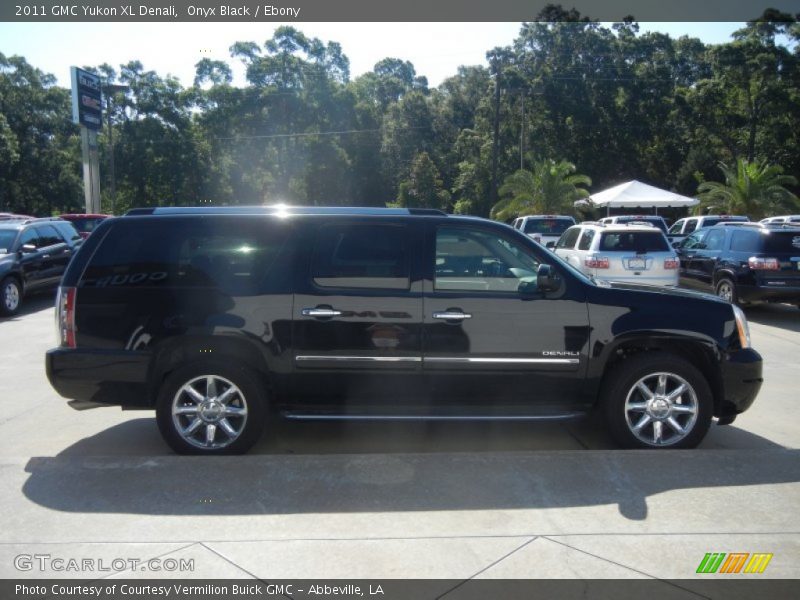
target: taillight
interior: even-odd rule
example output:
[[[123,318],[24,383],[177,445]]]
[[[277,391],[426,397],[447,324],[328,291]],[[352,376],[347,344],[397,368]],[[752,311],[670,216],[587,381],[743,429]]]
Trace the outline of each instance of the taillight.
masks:
[[[678,258],[667,258],[664,262],[664,269],[668,270],[675,269],[679,268],[680,263]]]
[[[770,258],[750,257],[748,260],[748,266],[754,270],[780,270],[780,265],[777,258]]]
[[[76,348],[76,341],[75,334],[76,330],[75,323],[75,313],[76,287],[60,287],[58,291],[56,309],[56,314],[58,334],[58,340],[60,345],[72,348]]]
[[[585,259],[585,265],[587,268],[604,269],[608,269],[610,266],[609,258],[605,257],[589,257]]]

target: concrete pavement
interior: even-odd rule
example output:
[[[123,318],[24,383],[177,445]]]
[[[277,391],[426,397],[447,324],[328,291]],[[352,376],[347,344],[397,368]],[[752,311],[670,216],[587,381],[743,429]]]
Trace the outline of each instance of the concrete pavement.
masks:
[[[748,309],[754,345],[764,356],[766,383],[754,407],[731,426],[713,428],[701,448],[690,451],[622,451],[614,449],[602,430],[589,420],[565,424],[378,424],[275,423],[249,456],[212,458],[174,457],[160,439],[151,413],[101,409],[76,413],[55,394],[44,377],[43,354],[55,339],[51,297],[31,301],[22,317],[0,321],[0,501],[4,514],[0,540],[0,577],[81,577],[436,578],[692,578],[705,552],[767,552],[775,554],[762,577],[800,578],[800,459],[797,390],[800,313],[795,307],[773,306]],[[90,572],[18,571],[14,557],[39,553],[61,558],[194,559],[194,572],[115,569]]]

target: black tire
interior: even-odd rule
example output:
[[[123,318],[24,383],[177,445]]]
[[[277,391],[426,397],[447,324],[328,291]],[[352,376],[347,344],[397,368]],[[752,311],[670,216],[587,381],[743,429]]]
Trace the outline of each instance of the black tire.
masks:
[[[217,360],[205,360],[191,363],[174,371],[164,381],[159,391],[156,406],[156,418],[161,435],[169,446],[178,454],[213,455],[242,454],[248,451],[259,439],[263,431],[267,408],[267,396],[264,383],[255,371],[242,366]],[[229,406],[210,401],[206,376],[212,376],[218,389],[215,397],[222,397],[232,383],[237,389],[229,399]],[[192,381],[194,390],[201,396],[205,396],[205,401],[192,403],[184,387]],[[209,425],[214,425],[214,430],[211,434],[212,446],[202,446],[200,438],[208,433]],[[173,404],[183,410],[191,410],[192,406],[198,407],[193,414],[182,414],[173,416]],[[228,428],[239,431],[237,437],[226,434],[222,421],[227,421]],[[181,431],[187,432],[196,419],[199,423],[192,434],[184,435]],[[233,409],[240,413],[245,409],[244,416],[227,415],[227,411]]]
[[[728,277],[721,277],[715,285],[715,294],[719,297],[735,305],[741,306],[743,304],[740,300],[736,285],[733,280]]]
[[[0,283],[0,315],[7,316],[13,316],[18,312],[22,302],[22,291],[19,282],[15,277],[10,276],[3,279]]]
[[[610,435],[623,448],[692,448],[697,446],[705,436],[711,424],[713,413],[713,396],[709,385],[702,373],[686,360],[671,354],[660,352],[648,352],[627,358],[617,365],[604,382],[601,394],[601,406]],[[673,401],[665,402],[669,408],[664,408],[665,399],[654,393],[649,409],[627,409],[632,406],[648,404],[647,399],[636,385],[643,380],[646,388],[657,393],[658,374],[666,374],[666,396],[677,390],[680,385],[686,384],[688,388]],[[682,437],[668,420],[668,416],[686,431]],[[646,415],[651,419],[636,434],[634,430]],[[655,441],[657,426],[661,443]],[[693,414],[686,412],[693,406],[695,410]],[[651,386],[650,382],[656,383],[655,390]],[[655,426],[656,421],[660,421],[661,425]],[[631,404],[626,404],[630,396]]]

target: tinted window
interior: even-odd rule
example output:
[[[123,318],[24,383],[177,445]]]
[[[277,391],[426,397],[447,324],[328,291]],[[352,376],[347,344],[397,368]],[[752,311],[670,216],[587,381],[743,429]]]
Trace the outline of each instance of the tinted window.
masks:
[[[749,220],[745,217],[738,217],[705,217],[703,221],[703,227],[710,227],[724,221],[729,222],[745,222]]]
[[[758,231],[748,230],[737,230],[732,233],[731,245],[730,248],[733,251],[748,252],[755,252],[759,251],[760,245],[760,235]]]
[[[71,241],[76,241],[81,240],[81,236],[71,223],[66,221],[60,222],[54,222],[53,225],[62,235],[66,240]]]
[[[580,227],[575,227],[575,228],[567,230],[561,237],[556,244],[556,248],[566,248],[573,249],[581,231]]]
[[[601,234],[601,238],[599,246],[599,251],[614,251],[644,253],[644,252],[661,251],[669,250],[669,245],[663,234],[659,231],[634,231],[630,232],[605,232]]]
[[[205,217],[177,218],[167,217],[156,219],[121,219],[104,238],[88,266],[80,285],[100,287],[110,286],[137,287],[161,286],[218,288],[227,293],[237,295],[252,295],[263,292],[266,286],[279,286],[283,283],[281,266],[287,263],[283,252],[288,235],[288,228],[274,222],[253,217],[247,219],[223,217],[211,219]]]
[[[0,230],[0,250],[10,251],[12,247],[17,236],[17,230],[12,230],[7,229],[5,230]]]
[[[439,290],[506,292],[517,292],[522,281],[535,282],[539,263],[535,257],[526,249],[494,233],[467,229],[443,227],[437,231],[434,288]]]
[[[37,227],[40,238],[40,247],[46,247],[62,243],[64,243],[63,239],[57,231],[52,226],[49,225]]]
[[[529,234],[554,235],[561,235],[567,229],[575,223],[567,219],[528,219],[524,226],[524,233]]]
[[[402,225],[378,224],[337,224],[323,227],[319,230],[312,266],[312,278],[317,285],[327,287],[409,289],[409,257],[407,227]]]
[[[704,245],[705,249],[710,250],[718,250],[722,249],[725,238],[725,232],[721,230],[711,230],[707,235],[704,241]]]
[[[70,219],[70,223],[74,226],[77,231],[85,233],[88,233],[94,230],[96,227],[103,219],[97,218],[79,218],[77,219]]]
[[[18,245],[20,249],[23,245],[34,245],[36,248],[43,247],[36,229],[30,228],[22,232]]]
[[[685,227],[684,234],[687,234],[693,232],[697,227],[697,221],[696,219],[692,219],[687,221]]]
[[[578,247],[579,250],[589,250],[593,239],[595,234],[595,231],[591,229],[585,229],[581,238]]]
[[[764,240],[763,244],[764,248],[764,252],[771,253],[792,253],[796,255],[800,254],[800,234],[797,230],[793,231],[779,231],[773,231],[763,236]]]

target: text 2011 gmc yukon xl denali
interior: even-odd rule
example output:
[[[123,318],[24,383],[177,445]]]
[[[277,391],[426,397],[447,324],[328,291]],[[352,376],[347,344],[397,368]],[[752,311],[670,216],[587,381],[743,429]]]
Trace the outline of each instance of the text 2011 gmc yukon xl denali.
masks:
[[[176,452],[211,454],[244,452],[257,441],[269,413],[308,419],[419,418],[552,419],[574,417],[598,407],[613,437],[625,447],[682,448],[698,445],[715,416],[724,425],[751,405],[762,383],[762,358],[751,347],[746,319],[738,307],[699,293],[629,284],[595,283],[520,232],[495,222],[422,209],[258,208],[143,208],[101,223],[73,259],[63,279],[56,306],[60,346],[47,352],[47,373],[54,388],[77,408],[104,405],[155,409],[161,434]]]

